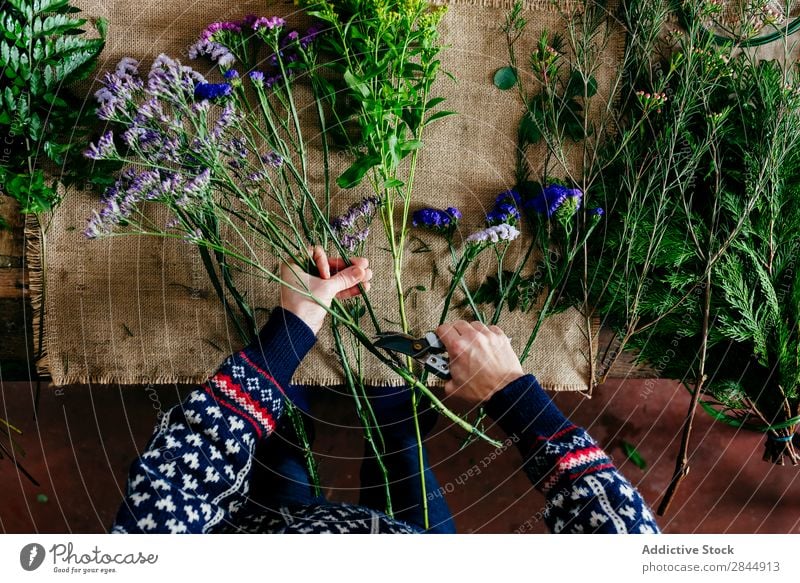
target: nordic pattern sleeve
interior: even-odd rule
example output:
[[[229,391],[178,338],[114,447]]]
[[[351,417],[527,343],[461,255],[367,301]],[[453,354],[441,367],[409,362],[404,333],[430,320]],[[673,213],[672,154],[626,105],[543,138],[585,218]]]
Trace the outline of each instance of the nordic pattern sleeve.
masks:
[[[186,399],[165,414],[141,457],[134,461],[130,470],[125,497],[111,531],[118,533],[202,533],[212,531],[232,518],[248,490],[253,452],[258,441],[270,435],[284,410],[285,388],[302,359],[315,342],[315,335],[302,321],[290,312],[277,308],[255,341],[246,348],[230,356],[207,382],[190,393]]]
[[[569,422],[546,394],[532,375],[526,375],[496,393],[486,404],[487,413],[511,436],[516,436],[518,446],[523,457],[524,469],[534,486],[545,494],[547,501],[544,516],[548,528],[555,533],[657,533],[659,530],[651,511],[637,490],[617,470],[608,456],[584,430]]]

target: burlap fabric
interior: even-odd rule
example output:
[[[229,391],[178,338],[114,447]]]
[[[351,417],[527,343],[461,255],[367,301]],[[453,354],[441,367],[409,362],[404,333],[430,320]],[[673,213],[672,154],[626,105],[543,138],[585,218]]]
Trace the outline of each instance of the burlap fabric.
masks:
[[[29,228],[30,263],[34,269],[34,304],[42,320],[40,369],[57,385],[92,382],[126,384],[196,382],[204,380],[227,354],[242,346],[214,293],[195,248],[180,241],[130,236],[88,242],[81,234],[89,214],[97,205],[97,195],[70,191],[57,211],[45,220],[46,230]],[[464,212],[463,236],[482,226],[484,214],[498,192],[511,186],[513,180],[515,132],[521,110],[515,94],[498,90],[492,83],[492,73],[506,62],[505,38],[500,28],[510,3],[452,2],[442,26],[444,41],[450,46],[442,54],[442,68],[456,75],[456,83],[442,76],[437,93],[447,98],[446,108],[460,113],[430,127],[417,173],[414,207],[455,205]],[[103,16],[110,20],[109,43],[103,55],[102,70],[112,69],[121,56],[132,56],[148,63],[161,52],[188,62],[187,49],[204,25],[214,20],[240,18],[249,13],[286,15],[296,11],[291,3],[234,2],[226,0],[209,4],[184,0],[170,2],[114,0],[80,0],[76,3],[91,16]],[[535,373],[545,387],[555,390],[586,390],[588,371],[585,321],[572,309],[546,321],[525,368]],[[414,331],[427,331],[436,325],[446,289],[449,261],[443,241],[418,233],[434,251],[427,253],[406,253],[405,286],[423,285],[427,291],[412,291],[407,299]],[[368,253],[376,272],[370,297],[387,329],[396,329],[397,305],[383,237],[373,236]],[[296,383],[335,384],[343,380],[328,332],[323,334],[320,342],[295,376]],[[541,29],[557,30],[563,26],[557,12],[545,0],[525,6],[530,30],[519,47],[523,60]],[[266,310],[277,303],[276,285],[244,278],[240,282],[253,304]],[[535,316],[511,312],[500,322],[519,350],[528,336]],[[366,381],[376,384],[397,384],[398,378],[376,359],[366,359]],[[601,91],[606,91],[620,43],[618,38],[599,73]],[[496,268],[488,252],[470,275],[472,286]],[[337,210],[364,196],[364,190],[335,192]],[[518,240],[509,256],[522,251],[525,242]]]

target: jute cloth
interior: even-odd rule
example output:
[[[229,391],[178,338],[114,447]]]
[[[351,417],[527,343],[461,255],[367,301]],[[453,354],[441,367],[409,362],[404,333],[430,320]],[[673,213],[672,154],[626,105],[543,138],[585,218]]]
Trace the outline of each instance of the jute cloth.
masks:
[[[188,383],[203,381],[226,355],[242,345],[211,285],[195,247],[181,241],[131,236],[89,241],[81,234],[92,209],[98,206],[97,196],[86,192],[68,192],[62,205],[43,222],[47,229],[28,228],[29,262],[33,269],[34,304],[43,355],[37,365],[57,385],[76,383]],[[515,93],[493,87],[492,72],[506,64],[505,36],[499,28],[511,3],[488,3],[452,1],[441,28],[446,48],[442,54],[442,69],[455,75],[456,83],[442,75],[434,93],[448,98],[443,107],[459,113],[430,127],[417,171],[413,208],[457,206],[464,214],[461,236],[483,226],[483,218],[497,193],[513,185],[516,127],[522,111]],[[76,3],[89,15],[110,20],[109,40],[100,71],[111,70],[124,55],[143,60],[143,70],[161,52],[190,64],[186,51],[207,22],[239,18],[249,13],[289,15],[296,10],[291,3],[177,1],[80,0]],[[547,319],[524,366],[551,390],[586,390],[588,371],[585,319],[573,309]],[[427,291],[412,291],[408,296],[409,319],[415,333],[430,330],[437,324],[449,277],[450,260],[443,240],[414,231],[433,251],[425,253],[410,252],[420,243],[411,242],[404,271],[405,287],[424,286]],[[375,223],[368,251],[375,273],[370,298],[385,329],[397,329],[397,301],[381,228]],[[317,346],[293,379],[306,384],[341,384],[343,376],[328,332],[323,332]],[[542,29],[557,31],[563,27],[559,14],[545,1],[525,6],[530,29],[518,46],[523,64]],[[245,276],[238,281],[263,321],[269,308],[277,304],[277,285]],[[506,313],[500,323],[519,351],[529,335],[535,314]],[[366,382],[376,384],[398,384],[400,379],[374,358],[365,359]],[[615,40],[598,75],[601,91],[607,90],[622,39]],[[497,268],[489,250],[468,277],[473,287]],[[339,191],[334,188],[334,208],[339,210],[368,193],[362,189]],[[514,242],[508,260],[524,250],[526,240]],[[456,308],[452,317],[469,313]],[[208,62],[195,64],[204,73]],[[534,169],[542,167],[532,158]]]

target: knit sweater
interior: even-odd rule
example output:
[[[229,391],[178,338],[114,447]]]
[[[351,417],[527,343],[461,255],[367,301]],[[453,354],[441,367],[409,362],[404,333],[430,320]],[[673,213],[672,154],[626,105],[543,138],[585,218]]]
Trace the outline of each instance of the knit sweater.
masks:
[[[268,439],[284,412],[286,399],[291,397],[290,380],[297,367],[315,341],[315,335],[298,317],[280,308],[276,309],[254,343],[227,358],[208,381],[191,392],[185,400],[165,414],[143,453],[131,466],[125,496],[111,531],[119,533],[293,532],[419,532],[419,528],[364,507],[329,503],[271,512],[251,503],[248,496],[254,451],[259,440]],[[523,457],[525,473],[548,500],[542,515],[552,532],[652,533],[659,530],[648,507],[634,487],[617,471],[611,461],[585,431],[568,422],[532,376],[528,374],[498,392],[486,403],[486,410],[516,442]]]

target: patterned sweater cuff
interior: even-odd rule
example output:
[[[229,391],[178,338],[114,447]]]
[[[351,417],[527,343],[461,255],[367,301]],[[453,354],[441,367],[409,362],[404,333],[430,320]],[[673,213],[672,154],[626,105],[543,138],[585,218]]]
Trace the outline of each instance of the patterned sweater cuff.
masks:
[[[279,307],[274,309],[268,321],[260,332],[258,338],[245,349],[246,356],[251,359],[253,363],[274,378],[281,388],[288,388],[293,375],[300,363],[316,342],[316,337],[312,330],[299,318],[289,311]]]

